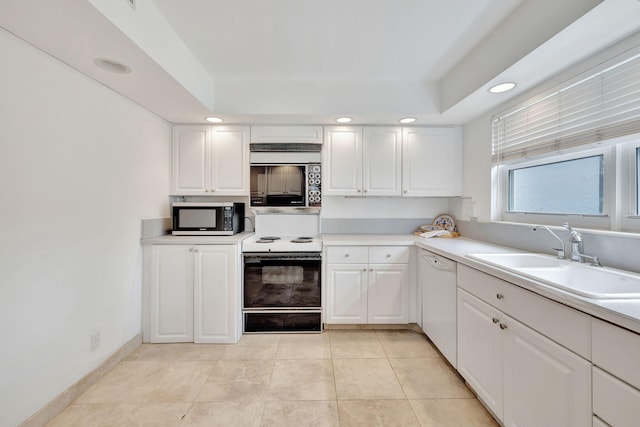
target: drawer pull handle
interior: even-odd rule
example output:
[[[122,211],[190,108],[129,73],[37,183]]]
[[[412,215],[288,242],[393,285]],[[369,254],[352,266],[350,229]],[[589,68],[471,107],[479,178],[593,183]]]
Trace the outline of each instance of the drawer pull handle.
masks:
[[[492,318],[493,323],[495,324],[499,323],[499,319],[498,319],[494,317],[495,318]]]
[[[502,323],[500,323],[500,327],[502,331],[503,330],[507,329],[507,325]]]
[[[499,293],[497,295],[496,293],[496,297],[499,301],[500,300],[504,299],[504,295]]]

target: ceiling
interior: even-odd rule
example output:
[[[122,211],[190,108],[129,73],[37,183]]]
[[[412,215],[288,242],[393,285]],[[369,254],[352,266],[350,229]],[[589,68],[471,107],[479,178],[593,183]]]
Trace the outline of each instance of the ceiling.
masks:
[[[400,117],[411,116],[418,118],[417,124],[463,124],[574,64],[640,30],[640,1],[634,0],[419,0],[59,0],[3,0],[0,4],[0,27],[173,123],[202,123],[205,115],[218,115],[228,123],[295,123],[328,124],[344,114],[363,124],[397,124]],[[95,66],[95,58],[111,58],[132,67],[131,74],[112,74]],[[518,81],[517,89],[507,94],[493,95],[486,91],[491,84],[506,80]]]

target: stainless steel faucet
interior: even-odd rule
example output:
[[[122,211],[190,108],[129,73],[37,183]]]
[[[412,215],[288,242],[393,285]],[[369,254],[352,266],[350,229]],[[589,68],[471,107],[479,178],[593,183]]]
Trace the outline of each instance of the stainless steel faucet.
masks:
[[[571,244],[571,252],[570,259],[581,263],[584,262],[582,255],[584,255],[584,245],[582,235],[578,232],[570,227],[569,223],[565,223],[563,227],[570,232],[569,241]]]
[[[564,223],[564,228],[570,232],[569,241],[571,244],[571,254],[570,259],[577,262],[584,263],[586,258],[592,260],[591,266],[603,266],[599,261],[599,257],[584,254],[584,244],[583,239],[581,233],[577,232],[576,230],[572,229],[568,223]]]
[[[557,257],[560,259],[564,259],[565,255],[565,250],[564,241],[551,230],[548,226],[542,225],[538,225],[533,227],[533,231],[537,231],[537,228],[543,228],[546,230],[553,236],[558,240],[559,240],[561,244],[561,248],[552,248],[557,251]]]

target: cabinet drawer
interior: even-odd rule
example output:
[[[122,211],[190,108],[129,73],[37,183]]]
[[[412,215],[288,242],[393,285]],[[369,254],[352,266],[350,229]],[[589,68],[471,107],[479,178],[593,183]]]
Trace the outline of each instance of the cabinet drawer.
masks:
[[[328,247],[327,250],[326,262],[330,264],[351,263],[368,263],[368,247],[364,246],[336,246],[334,247]]]
[[[499,279],[459,263],[457,273],[457,280],[458,286],[493,306],[502,310],[503,305],[502,297],[507,286],[513,286]]]
[[[628,427],[637,426],[640,418],[640,391],[632,387],[598,368],[594,366],[593,371],[593,412],[600,418],[610,425],[618,427]]]
[[[640,370],[637,368],[640,360],[640,335],[600,320],[592,318],[592,327],[593,363],[598,366],[620,378],[640,390]]]
[[[466,266],[458,265],[458,285],[493,306],[588,360],[591,360],[591,343],[590,316],[492,276]]]
[[[369,263],[381,264],[390,263],[408,263],[409,259],[410,247],[402,246],[371,246],[369,249]]]

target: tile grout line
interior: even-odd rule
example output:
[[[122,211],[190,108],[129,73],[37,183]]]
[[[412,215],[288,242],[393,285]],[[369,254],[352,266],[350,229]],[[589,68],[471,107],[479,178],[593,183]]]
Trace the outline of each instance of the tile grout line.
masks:
[[[337,382],[336,371],[334,361],[333,348],[333,344],[332,335],[329,335],[329,350],[330,352],[332,369],[334,381],[334,387],[336,407],[336,411],[338,420],[338,426],[342,425],[341,424],[340,415],[339,400],[337,386]]]
[[[272,365],[272,371],[270,376],[269,383],[265,392],[262,402],[262,411],[260,417],[260,426],[264,425],[263,424],[264,416],[267,403],[268,396],[271,385],[273,381],[275,370],[276,361],[278,360],[278,356],[280,348],[282,337],[278,336],[277,346]]]
[[[397,381],[401,388],[405,397],[405,399],[410,408],[415,420],[420,427],[422,424],[415,411],[413,406],[410,401],[406,393],[406,391],[402,383],[399,378],[397,373],[393,365],[385,347],[380,340],[380,337],[378,336],[378,332],[376,332],[376,336],[380,342],[381,345],[384,352],[387,357],[387,360]]]

